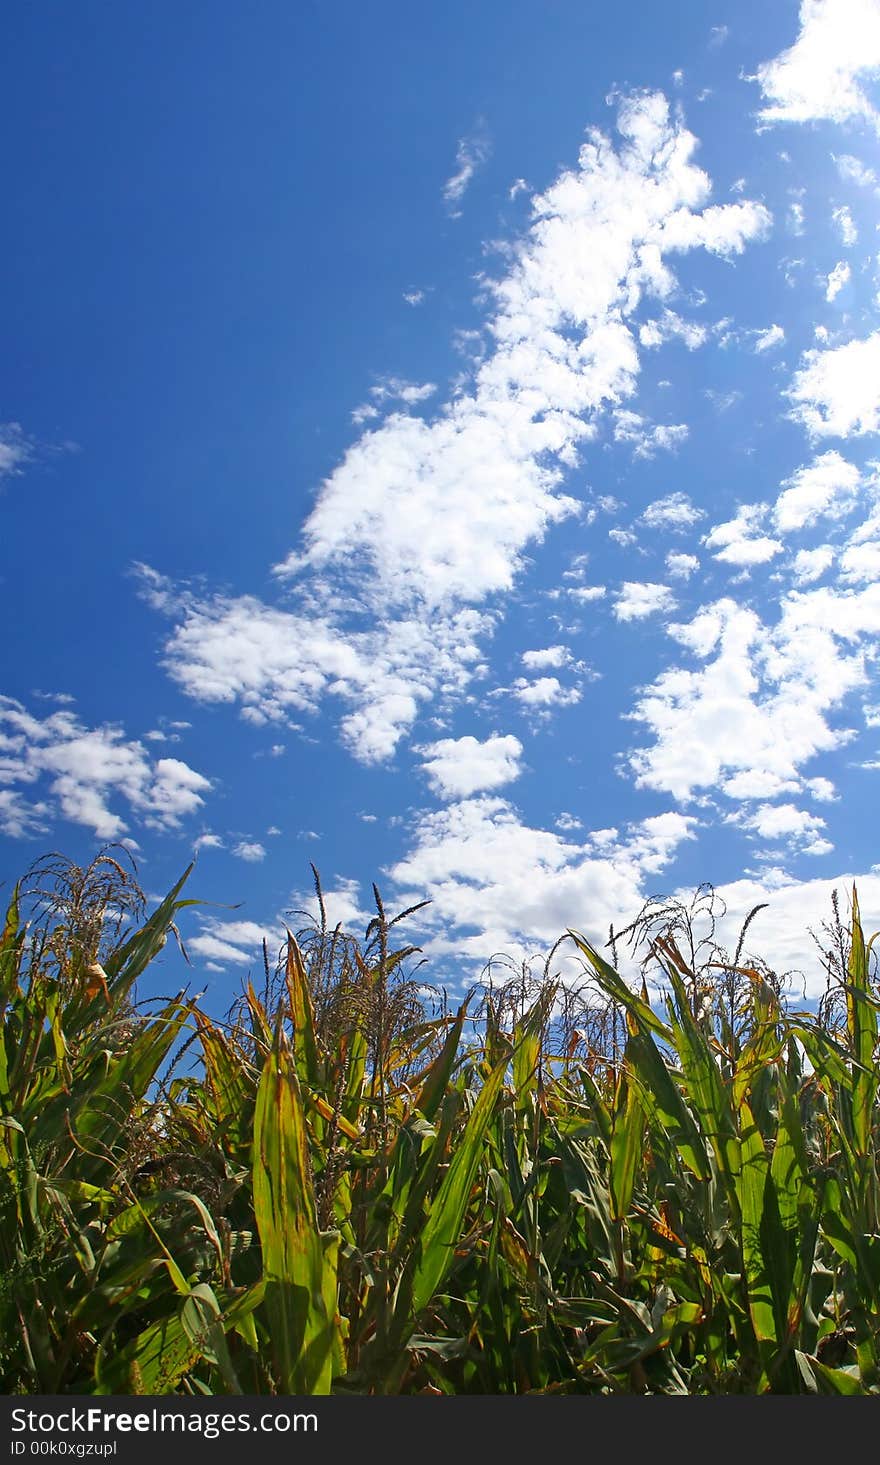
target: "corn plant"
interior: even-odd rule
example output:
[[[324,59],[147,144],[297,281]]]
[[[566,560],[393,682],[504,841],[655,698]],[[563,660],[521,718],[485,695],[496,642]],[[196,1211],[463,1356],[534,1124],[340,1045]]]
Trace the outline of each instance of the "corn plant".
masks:
[[[590,982],[562,985],[549,962],[536,980],[523,968],[474,992],[454,1010],[426,1006],[413,979],[414,945],[395,945],[400,917],[388,918],[381,900],[363,940],[327,927],[320,894],[318,924],[285,936],[274,974],[267,957],[260,990],[250,982],[222,1020],[185,996],[141,1004],[135,984],[174,933],[188,870],[149,918],[130,873],[107,851],[85,870],[52,861],[13,894],[0,942],[0,1379],[6,1393],[878,1393],[880,1238],[877,1157],[877,998],[855,893],[830,996],[817,1013],[787,1010],[782,982],[760,962],[692,940],[687,920],[706,905],[651,907],[638,926],[661,1000],[625,982],[612,962],[574,930],[564,939],[581,957]]]

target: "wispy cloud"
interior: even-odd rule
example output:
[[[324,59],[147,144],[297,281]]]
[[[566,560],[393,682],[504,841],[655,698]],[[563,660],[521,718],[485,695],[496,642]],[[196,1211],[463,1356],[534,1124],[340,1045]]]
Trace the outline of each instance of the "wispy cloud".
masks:
[[[481,120],[473,131],[459,140],[456,152],[456,169],[443,186],[443,198],[452,217],[460,217],[460,212],[457,208],[478,169],[486,163],[491,154],[491,142],[486,124]]]
[[[825,296],[827,302],[833,302],[851,279],[851,268],[848,262],[842,261],[837,263],[827,277]]]
[[[785,342],[785,330],[776,323],[768,328],[755,333],[754,345],[753,349],[758,355]]]
[[[19,424],[15,422],[0,424],[0,481],[5,478],[19,476],[27,463],[31,461],[34,455],[35,447],[32,440],[28,438]]]

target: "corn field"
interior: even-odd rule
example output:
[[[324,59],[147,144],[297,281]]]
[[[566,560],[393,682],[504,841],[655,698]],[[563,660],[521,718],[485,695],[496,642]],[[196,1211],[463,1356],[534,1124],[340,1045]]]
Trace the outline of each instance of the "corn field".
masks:
[[[294,936],[221,1022],[186,994],[140,1003],[135,985],[176,932],[188,871],[148,918],[134,877],[107,851],[85,869],[51,859],[13,893],[0,943],[0,1387],[7,1394],[870,1394],[880,1392],[880,1188],[878,1184],[877,998],[855,891],[848,921],[837,926],[839,957],[820,1012],[789,1009],[771,972],[742,956],[704,963],[674,921],[643,926],[654,994],[633,988],[586,938],[570,931],[564,949],[579,958],[592,995],[574,1012],[569,991],[548,968],[540,983],[483,987],[455,1010],[432,1010],[408,968],[416,948],[396,945],[398,926],[381,905],[362,942],[321,925]]]

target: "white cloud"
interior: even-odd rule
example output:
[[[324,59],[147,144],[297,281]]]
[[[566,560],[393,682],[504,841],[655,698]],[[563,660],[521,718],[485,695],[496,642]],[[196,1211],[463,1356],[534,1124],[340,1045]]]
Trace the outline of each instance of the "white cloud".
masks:
[[[681,492],[674,492],[665,497],[657,500],[647,506],[641,517],[641,522],[651,529],[681,531],[693,527],[698,520],[705,517],[704,511],[693,504],[689,497]]]
[[[800,585],[812,583],[823,575],[832,565],[834,558],[834,551],[830,545],[823,545],[812,549],[799,551],[796,555],[793,564],[793,572],[796,583]]]
[[[809,929],[819,931],[821,921],[831,915],[831,894],[835,888],[839,891],[841,914],[845,919],[853,883],[857,884],[863,922],[867,931],[874,931],[880,924],[880,877],[870,873],[838,873],[834,878],[798,880],[784,874],[772,880],[768,871],[763,879],[749,878],[718,886],[718,893],[728,909],[718,924],[717,935],[729,951],[734,951],[745,916],[759,903],[768,902],[769,908],[761,912],[749,930],[746,948],[767,960],[777,973],[796,972],[794,991],[798,998],[817,999],[825,990],[826,982]]]
[[[566,593],[570,598],[583,604],[590,603],[605,597],[607,590],[604,585],[596,585],[592,586],[582,586],[567,588]]]
[[[0,783],[10,792],[0,807],[0,818],[6,818],[6,832],[16,836],[26,828],[25,808],[31,808],[34,827],[45,828],[45,819],[59,816],[91,828],[99,839],[116,839],[128,829],[125,819],[110,807],[111,799],[121,799],[146,826],[161,829],[176,829],[187,815],[202,807],[211,782],[178,759],[160,759],[153,763],[142,743],[126,739],[120,727],[108,725],[89,730],[72,712],[58,709],[43,720],[33,717],[18,700],[0,696]],[[52,799],[26,804],[20,792],[12,792],[15,785],[31,786],[41,782]]]
[[[381,404],[391,401],[401,401],[408,406],[418,405],[437,393],[437,385],[430,382],[421,384],[411,383],[398,378],[389,378],[369,389],[374,400]]]
[[[245,717],[254,723],[290,721],[293,712],[315,712],[324,696],[340,698],[350,709],[342,720],[342,737],[358,757],[368,762],[387,758],[417,715],[419,704],[440,691],[447,693],[463,687],[479,657],[475,637],[490,630],[490,620],[467,608],[429,624],[421,617],[402,617],[375,630],[346,633],[321,614],[304,615],[274,609],[251,597],[217,599],[183,606],[183,619],[166,644],[166,665],[172,676],[191,695],[204,702],[240,702]]]
[[[802,423],[811,437],[833,436],[848,437],[877,432],[880,427],[880,330],[865,339],[855,339],[837,348],[807,351],[786,395],[795,404],[790,415]]]
[[[15,789],[0,786],[0,831],[12,838],[24,838],[44,833],[48,830],[53,810],[51,805],[42,801],[27,800]],[[2,766],[0,766],[0,777],[4,776]]]
[[[773,509],[773,517],[776,528],[783,533],[812,526],[822,517],[837,519],[849,512],[856,500],[861,480],[859,470],[834,450],[830,450],[815,459],[811,465],[799,469],[783,483],[783,491],[779,496]]]
[[[360,888],[356,880],[340,878],[328,886],[322,882],[322,891],[328,927],[331,931],[339,925],[345,931],[363,933],[376,912],[363,909],[360,902]],[[286,913],[288,924],[292,925],[294,917],[306,917],[309,922],[317,923],[321,919],[317,896],[314,889],[307,892],[293,891],[288,902],[293,909]],[[421,894],[416,900],[424,898]]]
[[[781,804],[762,804],[747,816],[737,818],[743,827],[766,841],[785,841],[792,850],[799,849],[802,853],[816,855],[827,853],[834,847],[822,835],[821,831],[825,829],[825,820],[800,809],[790,802]]]
[[[224,841],[220,836],[211,832],[206,832],[194,839],[193,846],[194,850],[198,851],[205,848],[224,848]]]
[[[524,666],[530,670],[562,667],[571,663],[571,653],[565,645],[555,645],[546,648],[527,651],[523,653],[521,659]]]
[[[20,425],[15,422],[0,424],[0,478],[19,476],[27,463],[31,461],[34,455],[34,445],[24,433]]]
[[[870,540],[862,543],[850,544],[840,556],[841,577],[850,582],[870,582],[880,580],[880,540]]]
[[[836,801],[839,797],[832,781],[823,777],[817,777],[805,781],[805,786],[816,801],[823,802],[829,802]]]
[[[880,11],[875,0],[800,0],[800,31],[794,46],[758,68],[757,78],[767,104],[758,115],[764,123],[830,120],[839,123],[861,119],[880,129],[880,120],[859,80],[874,77],[880,67]]]
[[[506,274],[483,283],[488,306],[485,335],[493,347],[474,370],[471,388],[461,387],[430,421],[395,410],[379,425],[364,431],[322,486],[297,548],[276,569],[297,596],[297,610],[276,610],[251,598],[177,596],[155,572],[141,572],[152,601],[178,622],[166,645],[166,666],[186,692],[202,700],[239,703],[249,721],[286,720],[292,712],[313,711],[327,696],[342,699],[342,740],[365,762],[388,758],[428,700],[460,693],[482,661],[477,642],[491,632],[495,614],[477,609],[513,590],[528,553],[562,520],[584,513],[583,504],[560,490],[563,479],[607,412],[619,409],[635,390],[640,364],[633,318],[649,296],[665,303],[677,286],[668,256],[698,247],[727,258],[766,233],[771,217],[762,205],[746,201],[707,207],[711,182],[693,160],[696,141],[660,94],[640,93],[622,101],[618,116],[619,146],[595,129],[581,148],[578,163],[532,200],[531,228],[506,254]],[[648,430],[652,446],[673,446],[682,426]]]
[[[715,526],[705,537],[703,542],[712,552],[716,560],[738,567],[747,568],[768,562],[784,548],[781,543],[757,532],[768,507],[764,504],[748,504],[741,506],[734,519]]]
[[[237,965],[249,965],[261,956],[263,938],[267,940],[271,953],[274,945],[280,945],[280,931],[273,936],[271,929],[250,921],[225,921],[208,918],[203,921],[202,929],[196,936],[187,938],[187,950],[207,961]]]
[[[840,233],[842,243],[848,248],[853,247],[858,241],[858,230],[850,210],[848,206],[842,206],[835,209],[832,214],[832,218],[837,226]]]
[[[649,582],[624,582],[614,605],[614,614],[617,619],[624,622],[637,619],[643,619],[650,615],[674,609],[676,602],[672,591],[665,585]]]
[[[258,863],[265,859],[267,851],[263,845],[257,841],[241,840],[232,849],[233,855],[247,862]]]
[[[825,296],[826,301],[830,303],[834,301],[837,296],[850,280],[851,276],[851,269],[849,263],[841,261],[837,263],[827,277]]]
[[[605,830],[610,839],[585,835],[575,842],[553,831],[527,826],[510,803],[498,797],[466,800],[420,818],[409,853],[388,871],[400,892],[399,900],[431,898],[426,920],[429,940],[420,936],[420,944],[436,958],[446,952],[484,962],[493,952],[546,951],[570,924],[605,943],[610,920],[619,927],[631,920],[641,904],[641,883],[646,872],[653,877],[670,862],[680,844],[693,837],[694,819],[670,811],[629,827],[625,834]]]
[[[421,289],[404,292],[403,297],[404,301],[411,306],[415,307],[423,303],[425,298],[425,291]]]
[[[541,709],[571,705],[581,700],[581,691],[576,687],[564,687],[556,677],[543,677],[531,682],[519,677],[514,684],[513,694],[525,707]]]
[[[788,230],[793,236],[800,236],[804,233],[805,225],[805,218],[803,205],[798,201],[792,201],[789,206],[787,213],[786,222]],[[802,264],[802,261],[793,261],[792,264]]]
[[[608,531],[608,538],[623,548],[629,547],[637,542],[637,537],[635,533],[630,530],[621,528],[613,528]]]
[[[445,183],[443,190],[443,198],[454,218],[460,216],[454,207],[459,203],[478,169],[485,164],[491,153],[491,144],[485,127],[482,123],[473,133],[459,140],[456,153],[456,170]]]
[[[757,332],[755,338],[754,351],[759,354],[771,349],[785,341],[785,330],[776,323],[768,328]]]
[[[443,798],[465,798],[479,792],[496,789],[517,779],[521,772],[522,743],[514,736],[493,734],[482,742],[472,736],[444,739],[416,749],[422,758],[424,770],[434,793]]]
[[[633,444],[635,457],[652,458],[658,450],[673,451],[687,439],[689,430],[686,424],[650,424],[639,414],[627,409],[619,409],[614,414],[614,441]]]
[[[689,351],[703,346],[708,338],[708,329],[701,323],[685,319],[669,308],[665,308],[659,317],[647,319],[639,328],[639,341],[644,348],[654,348],[671,339],[681,339]]]
[[[732,798],[768,797],[801,787],[800,768],[820,752],[838,751],[853,734],[830,717],[852,692],[867,685],[866,659],[880,627],[880,583],[855,591],[823,587],[784,595],[777,624],[766,626],[754,611],[726,598],[702,609],[690,623],[669,626],[670,633],[704,664],[698,668],[670,667],[643,691],[631,716],[651,732],[654,742],[631,753],[630,764],[638,785],[686,800],[703,790],[720,788]]]
[[[687,581],[699,567],[699,559],[694,555],[678,552],[669,552],[666,557],[665,563],[668,574],[672,577]]]
[[[851,181],[862,187],[876,187],[878,182],[876,173],[861,160],[851,155],[833,155],[840,175],[844,181]]]

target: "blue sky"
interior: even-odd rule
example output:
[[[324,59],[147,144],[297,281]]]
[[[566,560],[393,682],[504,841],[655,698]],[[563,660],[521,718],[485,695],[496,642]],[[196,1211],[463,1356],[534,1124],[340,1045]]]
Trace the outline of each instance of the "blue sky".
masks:
[[[0,68],[6,230],[0,243],[4,349],[0,358],[0,587],[6,628],[0,708],[0,877],[10,883],[49,848],[84,862],[107,841],[128,841],[150,894],[161,895],[198,851],[189,893],[220,904],[190,914],[184,930],[198,980],[222,1007],[290,910],[310,905],[310,860],[321,870],[331,917],[363,930],[375,879],[390,909],[431,897],[418,929],[433,979],[453,987],[496,951],[544,951],[569,924],[598,939],[636,914],[644,896],[716,884],[729,904],[728,929],[766,898],[753,944],[781,969],[801,967],[819,990],[807,927],[827,915],[829,891],[857,879],[867,920],[880,924],[878,845],[880,556],[880,2],[872,0],[707,4],[618,3],[335,4],[104,6],[13,6]]]

